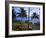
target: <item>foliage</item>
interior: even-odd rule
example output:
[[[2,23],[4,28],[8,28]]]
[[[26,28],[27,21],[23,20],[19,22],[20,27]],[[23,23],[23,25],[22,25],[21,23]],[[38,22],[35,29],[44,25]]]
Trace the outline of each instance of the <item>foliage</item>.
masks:
[[[12,21],[16,21],[14,20],[16,16],[16,14],[15,16],[14,12],[15,14],[14,9],[12,9]]]
[[[18,16],[22,17],[26,17],[27,16],[25,11],[22,7],[21,9],[21,13],[17,13],[20,14]]]
[[[22,30],[31,30],[33,28],[28,29],[30,28],[27,26],[31,25],[30,26],[32,25],[31,21],[30,23],[22,22],[14,22],[12,25],[12,30],[21,31]],[[28,25],[28,24],[29,24],[29,25]]]
[[[34,18],[40,19],[39,18],[38,16],[40,16],[35,13],[34,12],[32,18],[31,16],[32,20]]]

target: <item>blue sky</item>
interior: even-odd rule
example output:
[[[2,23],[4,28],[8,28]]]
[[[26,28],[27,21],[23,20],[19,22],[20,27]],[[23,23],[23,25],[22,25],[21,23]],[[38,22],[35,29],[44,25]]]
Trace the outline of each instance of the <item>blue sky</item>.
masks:
[[[30,18],[35,11],[39,16],[40,14],[40,8],[36,7],[30,7]],[[13,6],[14,12],[19,13],[21,13],[21,11],[20,7],[14,7]],[[28,18],[28,16],[29,10],[28,12],[29,8],[27,7],[25,8],[23,7],[26,12]],[[21,19],[21,18],[17,18],[17,19]],[[15,15],[18,16],[18,14]],[[27,19],[25,18],[23,18],[23,19]],[[31,21],[31,18],[30,19]]]
[[[39,9],[41,8],[34,7],[30,7],[30,16],[35,12],[39,15],[40,14],[40,10]],[[21,9],[18,7],[14,7],[14,12],[19,13],[21,12]],[[28,8],[24,8],[24,11],[25,9],[27,16],[28,14]]]

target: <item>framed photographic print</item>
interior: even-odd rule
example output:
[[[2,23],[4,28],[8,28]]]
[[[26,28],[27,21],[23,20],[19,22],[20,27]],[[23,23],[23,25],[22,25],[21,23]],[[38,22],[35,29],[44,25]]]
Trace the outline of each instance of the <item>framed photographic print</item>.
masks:
[[[45,26],[45,4],[44,3],[36,2],[24,2],[20,1],[22,2],[14,1],[8,1],[10,2],[6,2],[6,8],[5,6],[6,10],[4,11],[6,11],[5,15],[6,17],[5,21],[6,19],[6,29],[5,27],[6,31],[6,37],[12,37],[25,36],[31,36],[44,35],[45,33],[45,28],[44,30]]]

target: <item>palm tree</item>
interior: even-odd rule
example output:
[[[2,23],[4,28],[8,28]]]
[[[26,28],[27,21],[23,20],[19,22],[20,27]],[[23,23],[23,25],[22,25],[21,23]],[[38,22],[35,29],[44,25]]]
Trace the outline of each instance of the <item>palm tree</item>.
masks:
[[[28,21],[30,21],[30,6],[28,9]]]
[[[32,21],[35,17],[35,19],[39,19],[39,15],[37,14],[36,13],[35,11],[31,17]]]
[[[14,7],[12,10],[12,21],[15,21],[16,16],[14,11]]]
[[[35,18],[39,19],[39,15],[37,15],[34,11],[32,18],[31,16],[32,19]]]
[[[20,15],[17,15],[21,17],[21,22],[23,17],[27,17],[26,12],[24,9],[25,8],[19,8],[21,9],[21,13],[17,13]]]

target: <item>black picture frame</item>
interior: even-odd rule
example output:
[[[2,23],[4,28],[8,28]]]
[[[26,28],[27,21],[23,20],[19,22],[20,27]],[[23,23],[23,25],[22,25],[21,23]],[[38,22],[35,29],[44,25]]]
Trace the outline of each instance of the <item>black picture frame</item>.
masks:
[[[45,35],[45,3],[39,2],[30,2],[18,1],[5,1],[5,37],[18,37],[29,36],[34,36]],[[20,3],[25,4],[30,4],[39,5],[43,5],[43,33],[32,34],[28,34],[16,35],[9,35],[9,23],[8,25],[9,19],[9,4],[11,3],[15,4],[13,3],[18,3],[22,4]]]

